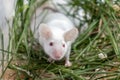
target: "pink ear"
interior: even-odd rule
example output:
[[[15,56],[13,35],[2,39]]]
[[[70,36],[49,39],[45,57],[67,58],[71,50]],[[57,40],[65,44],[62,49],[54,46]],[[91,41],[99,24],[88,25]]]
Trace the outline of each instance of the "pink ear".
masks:
[[[51,30],[50,29],[47,24],[42,23],[41,25],[40,23],[39,30],[40,36],[46,39],[47,39],[51,38],[52,34]]]
[[[64,38],[66,42],[68,41],[72,41],[76,39],[78,35],[78,29],[76,28],[72,28],[72,29],[68,31],[64,34]]]

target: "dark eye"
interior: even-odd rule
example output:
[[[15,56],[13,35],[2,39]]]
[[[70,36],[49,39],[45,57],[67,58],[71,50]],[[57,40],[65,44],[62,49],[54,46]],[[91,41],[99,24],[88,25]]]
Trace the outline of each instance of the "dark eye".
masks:
[[[53,46],[53,42],[50,42],[49,45],[52,46]]]
[[[64,47],[65,47],[65,44],[61,45]]]

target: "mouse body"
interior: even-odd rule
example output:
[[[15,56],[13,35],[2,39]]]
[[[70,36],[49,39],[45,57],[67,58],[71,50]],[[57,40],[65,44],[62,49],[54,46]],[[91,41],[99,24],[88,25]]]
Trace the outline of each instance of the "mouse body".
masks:
[[[40,44],[43,48],[45,53],[49,56],[49,59],[50,61],[53,60],[57,61],[63,59],[61,58],[65,58],[65,66],[70,66],[72,65],[69,59],[70,54],[71,50],[71,46],[73,42],[74,42],[78,35],[78,30],[66,15],[63,14],[58,12],[51,12],[53,13],[48,13],[45,17],[45,18],[41,20],[42,22],[38,24],[39,19],[42,19],[37,17],[36,17],[34,21],[32,22],[36,21],[38,23],[33,23],[35,24],[31,26],[32,32],[34,33],[34,37],[38,40]],[[38,27],[37,28],[37,29],[34,28]],[[37,24],[36,26],[34,25]]]

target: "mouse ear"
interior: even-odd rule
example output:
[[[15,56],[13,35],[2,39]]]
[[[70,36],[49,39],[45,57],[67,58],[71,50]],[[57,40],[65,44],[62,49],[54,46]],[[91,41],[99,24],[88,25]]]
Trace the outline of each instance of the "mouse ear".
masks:
[[[72,29],[68,31],[64,34],[64,38],[66,42],[68,41],[72,41],[76,39],[78,35],[78,29],[76,28],[72,28]]]
[[[47,39],[51,38],[52,34],[51,30],[50,29],[47,24],[41,23],[43,24],[40,24],[39,28],[39,32],[40,36],[46,39]]]

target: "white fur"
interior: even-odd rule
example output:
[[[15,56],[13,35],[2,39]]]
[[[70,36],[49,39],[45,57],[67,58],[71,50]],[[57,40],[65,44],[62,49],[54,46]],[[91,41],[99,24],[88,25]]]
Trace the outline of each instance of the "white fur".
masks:
[[[61,60],[64,56],[65,58],[65,66],[71,66],[71,61],[70,63],[69,58],[71,50],[71,45],[77,37],[78,33],[78,31],[75,27],[75,25],[71,22],[69,18],[61,13],[56,13],[49,10],[47,11],[42,11],[42,9],[41,8],[37,8],[36,11],[33,16],[31,23],[31,29],[34,35],[34,36],[39,42],[43,48],[45,52],[51,59],[48,60],[54,59],[52,60]],[[45,35],[43,37],[42,33],[43,35],[45,31],[48,32],[47,39],[46,40]],[[52,47],[49,45],[51,41],[52,43],[53,41],[54,45]],[[43,29],[42,27],[45,27],[46,25],[47,29]],[[63,49],[62,45],[65,44],[65,46]],[[43,14],[47,13],[46,14],[46,15]],[[42,17],[45,16],[45,18]],[[65,38],[66,36],[67,40]],[[49,37],[50,35],[50,38],[48,38]],[[58,55],[57,57],[55,56]],[[42,23],[44,24],[41,24]],[[69,38],[70,37],[72,38]]]
[[[41,18],[37,17],[38,18],[34,20],[34,18],[32,21],[31,28],[33,32],[35,31],[34,37],[39,41],[45,52],[51,59],[55,60],[59,60],[63,58],[64,56],[66,60],[65,65],[66,66],[71,66],[71,64],[69,60],[70,51],[71,49],[71,45],[74,41],[76,38],[78,34],[78,32],[73,23],[64,15],[60,13],[51,13],[53,12],[49,13],[46,15],[44,20],[42,20],[42,24],[39,25],[38,23],[34,23],[35,21],[37,22],[41,21]],[[72,29],[75,29],[75,32],[71,32],[72,33],[73,33],[71,40],[67,41],[65,41],[65,37],[64,37],[66,33],[69,36],[70,29],[72,31]],[[49,36],[51,37],[47,39],[43,36],[42,35],[42,31],[46,31],[50,32],[47,34],[53,34]],[[52,43],[53,41],[53,46],[51,46],[49,45],[51,41]],[[59,58],[56,57],[56,55],[59,55]],[[43,27],[48,27],[45,29],[43,29]],[[64,43],[65,47],[62,46]],[[38,16],[37,14],[36,16]],[[40,28],[37,28],[38,27]]]

